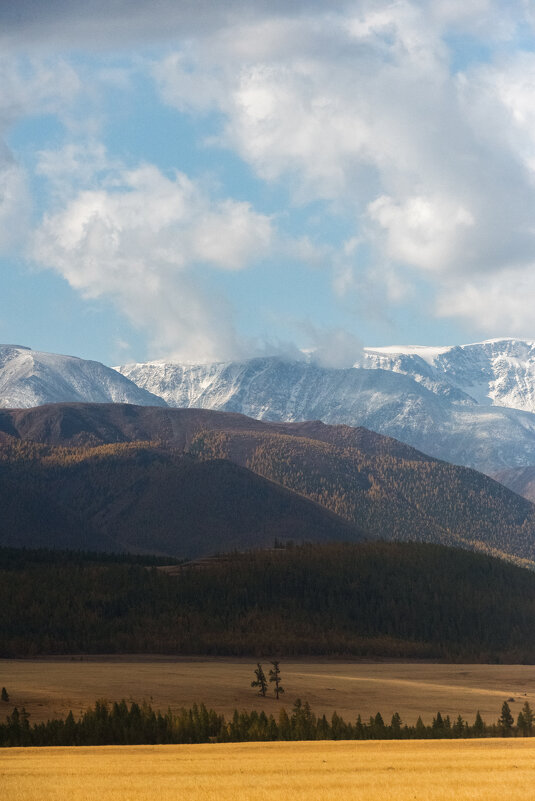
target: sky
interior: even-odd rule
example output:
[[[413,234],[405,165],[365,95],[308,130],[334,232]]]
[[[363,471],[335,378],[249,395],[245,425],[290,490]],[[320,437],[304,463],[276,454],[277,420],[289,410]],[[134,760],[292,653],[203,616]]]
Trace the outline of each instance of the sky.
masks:
[[[382,0],[347,2],[168,0],[21,0],[0,4],[0,341],[99,360],[109,365],[163,358],[187,362],[219,361],[268,354],[296,357],[311,349],[322,364],[340,367],[352,365],[363,345],[449,345],[505,336],[535,338],[535,9],[532,0]]]

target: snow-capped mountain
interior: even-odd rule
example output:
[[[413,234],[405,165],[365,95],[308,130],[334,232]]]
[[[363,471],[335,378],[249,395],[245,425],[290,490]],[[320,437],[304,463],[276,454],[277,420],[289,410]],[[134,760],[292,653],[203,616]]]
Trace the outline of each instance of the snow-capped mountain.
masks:
[[[324,368],[314,363],[313,358],[293,362],[277,357],[204,365],[185,365],[162,361],[127,365],[114,370],[96,362],[34,351],[20,346],[0,346],[0,407],[25,408],[55,402],[122,402],[146,405],[204,408],[240,412],[258,419],[288,421],[314,420],[364,426],[403,441],[431,455],[491,473],[510,468],[535,465],[535,342],[507,339],[447,348],[410,347],[366,348],[358,365],[348,369]]]
[[[535,342],[516,339],[495,339],[478,343],[449,347],[427,347],[423,346],[366,348],[359,366],[384,369],[410,375],[436,394],[451,394],[453,390],[459,390],[478,404],[500,406],[535,412]]]
[[[132,382],[112,369],[98,362],[78,358],[35,351],[23,346],[13,345],[0,345],[0,408],[27,408],[45,404],[65,401],[74,402],[116,402],[149,405],[166,406],[165,402]]]
[[[481,385],[482,368],[463,374],[459,363],[455,380],[449,383],[446,375],[434,378],[431,352],[427,362],[419,353],[416,362],[419,372],[412,375],[394,369],[394,365],[410,364],[411,352],[384,353],[386,369],[379,365],[379,349],[370,349],[362,360],[367,365],[346,369],[321,368],[310,361],[289,362],[279,358],[262,358],[239,362],[189,366],[163,362],[128,365],[117,369],[140,386],[164,398],[169,406],[196,407],[239,412],[259,419],[289,421],[318,419],[324,422],[364,426],[383,434],[393,436],[431,455],[488,472],[494,472],[505,467],[535,464],[535,414],[518,409],[492,405],[492,397],[481,403],[468,389]],[[466,357],[462,349],[439,349],[452,354],[460,350],[460,362]],[[430,374],[422,375],[427,364]]]

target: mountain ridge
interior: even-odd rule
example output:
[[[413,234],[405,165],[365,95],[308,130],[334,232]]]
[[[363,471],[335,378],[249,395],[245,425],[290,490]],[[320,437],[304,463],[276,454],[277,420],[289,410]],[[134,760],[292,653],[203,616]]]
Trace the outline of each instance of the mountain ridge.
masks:
[[[321,367],[311,357],[292,362],[280,356],[203,365],[184,365],[160,360],[123,366],[115,370],[95,362],[33,351],[24,346],[0,346],[0,408],[27,408],[52,402],[127,402],[133,404],[211,409],[239,413],[262,420],[287,422],[319,419],[326,423],[361,426],[398,439],[434,457],[474,468],[491,475],[504,470],[535,465],[535,411],[535,364],[535,342],[510,338],[450,347],[406,346],[365,349],[357,366],[346,369]]]
[[[169,406],[210,408],[215,410],[239,412],[258,419],[285,421],[319,419],[328,424],[343,423],[353,426],[362,426],[402,441],[432,456],[492,474],[505,468],[535,464],[535,414],[523,410],[480,404],[457,387],[443,383],[427,386],[413,376],[379,367],[325,368],[308,361],[289,362],[279,357],[263,357],[247,361],[189,366],[157,362],[118,368],[140,386],[164,398]]]
[[[26,410],[3,410],[0,414],[0,460],[6,456],[2,475],[13,480],[14,458],[22,471],[21,488],[25,487],[24,473],[36,448],[44,464],[32,486],[41,492],[51,474],[53,498],[60,498],[70,485],[67,508],[84,509],[81,499],[87,495],[87,508],[105,516],[107,529],[137,527],[146,532],[160,516],[159,504],[169,511],[163,527],[168,532],[174,518],[185,519],[184,508],[180,507],[180,483],[172,479],[173,460],[192,459],[181,467],[190,497],[198,493],[192,473],[210,469],[187,464],[224,461],[252,474],[252,484],[257,477],[324,508],[337,517],[340,534],[344,539],[348,525],[370,536],[385,539],[431,541],[484,551],[519,561],[535,562],[535,506],[483,474],[429,457],[405,444],[362,428],[326,425],[320,421],[289,423],[259,421],[239,414],[209,410],[139,407],[127,404],[61,404]],[[125,521],[112,517],[120,511],[113,497],[124,498],[131,517]],[[50,462],[46,449],[57,452],[52,461],[62,476],[61,481],[45,469]],[[230,480],[221,480],[221,499],[226,491],[231,499],[237,490]],[[210,494],[198,502],[198,515],[210,509]],[[209,543],[213,550],[226,550],[229,546],[212,538]],[[75,468],[85,476],[82,481],[71,465],[85,463]],[[122,453],[123,467],[117,461]]]
[[[32,350],[26,346],[10,345],[0,345],[0,408],[27,408],[46,403],[66,401],[75,402],[126,402],[159,406],[164,406],[166,401],[134,384],[116,371],[96,361],[81,359],[77,357],[55,354]]]

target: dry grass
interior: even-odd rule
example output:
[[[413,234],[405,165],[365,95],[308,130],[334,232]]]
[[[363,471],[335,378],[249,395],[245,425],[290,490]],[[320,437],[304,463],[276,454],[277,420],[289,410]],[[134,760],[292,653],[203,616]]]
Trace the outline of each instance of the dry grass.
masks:
[[[381,801],[498,801],[504,798],[528,798],[535,781],[535,740],[488,740],[487,741],[290,743],[35,749],[9,749],[0,753],[0,783],[3,801],[94,801],[169,801],[179,799],[194,801],[343,801],[350,799]]]
[[[250,687],[255,659],[197,659],[129,658],[80,660],[0,660],[0,686],[6,686],[11,696],[10,704],[0,704],[0,718],[15,705],[25,706],[34,722],[65,715],[71,707],[76,714],[102,697],[109,699],[151,700],[155,708],[165,710],[169,706],[175,711],[196,701],[202,701],[228,716],[235,709],[263,709],[267,712],[277,712],[280,706],[273,698],[259,699]],[[428,723],[438,710],[453,717],[459,714],[472,722],[478,709],[489,723],[498,719],[503,700],[513,697],[517,700],[511,707],[515,717],[526,699],[535,709],[535,671],[531,666],[470,665],[381,663],[376,664],[323,661],[285,661],[281,664],[283,681],[286,691],[283,702],[289,708],[297,696],[308,700],[315,712],[330,715],[335,710],[347,720],[353,720],[359,711],[365,717],[380,711],[387,720],[397,710],[405,722],[413,724],[420,713]]]

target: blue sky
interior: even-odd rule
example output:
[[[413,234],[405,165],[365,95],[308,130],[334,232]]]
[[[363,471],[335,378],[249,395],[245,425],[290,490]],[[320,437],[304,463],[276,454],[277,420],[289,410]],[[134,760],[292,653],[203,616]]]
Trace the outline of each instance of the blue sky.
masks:
[[[534,337],[533,306],[535,295],[535,20],[531,3],[457,0],[375,2],[194,2],[103,0],[34,2],[20,0],[16,9],[0,9],[0,137],[0,340],[116,364],[164,357],[187,361],[219,360],[314,347],[326,364],[351,365],[363,344],[451,344],[502,336]]]

